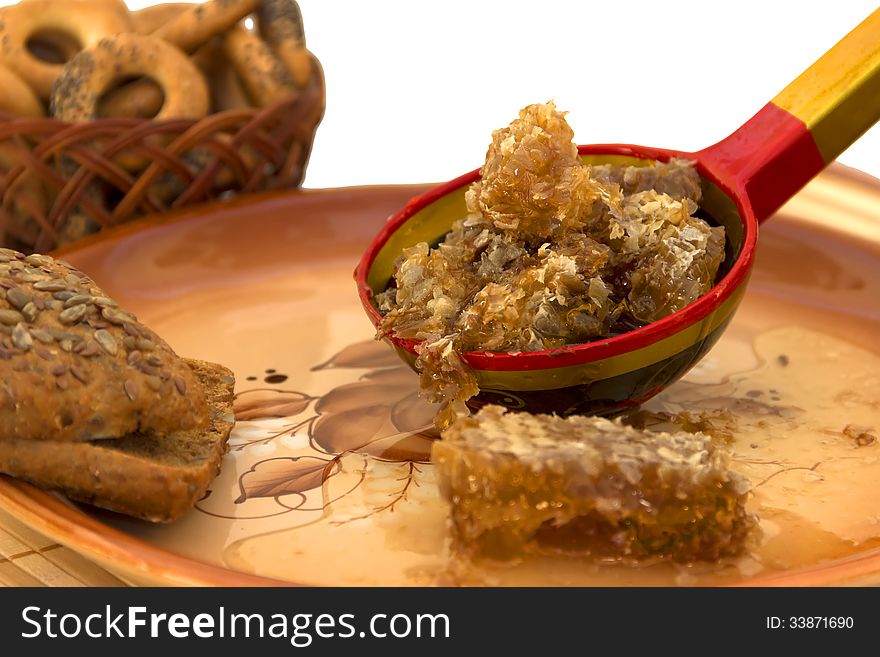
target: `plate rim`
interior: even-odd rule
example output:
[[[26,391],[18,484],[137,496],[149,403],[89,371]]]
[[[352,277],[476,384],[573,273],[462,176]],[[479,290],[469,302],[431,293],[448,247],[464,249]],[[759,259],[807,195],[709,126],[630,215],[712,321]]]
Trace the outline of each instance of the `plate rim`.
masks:
[[[95,562],[103,568],[127,581],[142,584],[147,577],[153,586],[227,586],[231,587],[270,586],[296,587],[300,584],[242,572],[204,562],[163,549],[106,524],[52,493],[38,488],[30,483],[0,473],[0,506],[23,523]]]
[[[52,539],[91,559],[109,571],[131,582],[141,583],[144,576],[151,577],[155,582],[146,585],[153,586],[304,587],[308,584],[246,573],[196,560],[158,547],[105,524],[52,493],[40,489],[25,481],[0,474],[0,502],[5,510],[21,521]],[[758,576],[740,581],[709,586],[737,588],[833,585],[871,583],[859,581],[873,576],[876,583],[880,570],[880,548],[874,548],[866,552],[787,572]]]
[[[24,481],[0,473],[0,507],[25,524],[82,555],[129,582],[150,586],[245,586],[300,587],[308,584],[248,573],[181,555],[130,535],[102,522],[53,492],[46,491]],[[740,581],[709,586],[746,587],[808,586],[880,583],[880,548],[874,548],[861,553],[785,572],[754,576]],[[257,194],[151,216],[106,230],[51,253],[57,257],[104,242],[154,227],[183,222],[194,217],[202,217],[215,211],[243,205],[257,205],[311,192],[387,189],[411,190],[414,196],[431,185],[376,185],[316,190],[303,189]],[[880,180],[862,171],[834,162],[824,173],[880,190]]]

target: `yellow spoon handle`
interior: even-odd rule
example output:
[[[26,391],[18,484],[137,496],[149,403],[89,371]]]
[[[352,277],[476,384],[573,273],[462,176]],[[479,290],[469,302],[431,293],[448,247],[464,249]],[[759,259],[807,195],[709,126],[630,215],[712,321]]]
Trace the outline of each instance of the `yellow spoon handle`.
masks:
[[[875,123],[880,115],[880,8],[873,13],[798,77],[773,99],[773,103],[803,121],[813,138],[825,162],[830,163]]]
[[[877,10],[826,53],[745,124],[726,139],[700,152],[697,156],[723,187],[735,195],[746,196],[758,221],[763,221],[849,146],[880,118],[880,10]]]

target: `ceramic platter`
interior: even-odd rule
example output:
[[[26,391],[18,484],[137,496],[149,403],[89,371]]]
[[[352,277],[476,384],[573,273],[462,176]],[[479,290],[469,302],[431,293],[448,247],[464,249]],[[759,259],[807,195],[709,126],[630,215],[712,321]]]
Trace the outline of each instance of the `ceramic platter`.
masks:
[[[366,244],[385,219],[423,188],[383,187],[294,192],[223,204],[132,224],[63,253],[184,355],[223,363],[235,371],[237,424],[221,472],[195,510],[173,525],[154,526],[79,505],[10,478],[0,478],[0,505],[33,528],[85,555],[131,583],[151,584],[447,585],[804,584],[880,583],[880,255],[880,182],[856,172],[833,166],[761,228],[757,263],[744,303],[721,341],[689,375],[646,405],[651,414],[690,412],[729,432],[735,467],[754,482],[752,506],[761,518],[762,541],[751,556],[726,564],[627,566],[561,558],[530,559],[516,564],[465,563],[449,556],[445,508],[438,495],[429,459],[431,409],[418,399],[416,378],[386,345],[377,342],[357,298],[351,272]]]

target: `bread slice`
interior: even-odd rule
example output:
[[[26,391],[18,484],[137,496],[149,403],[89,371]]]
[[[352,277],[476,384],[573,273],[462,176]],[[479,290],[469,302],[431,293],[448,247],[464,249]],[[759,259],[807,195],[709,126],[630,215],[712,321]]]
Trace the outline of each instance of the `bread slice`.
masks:
[[[202,497],[217,474],[234,421],[232,408],[234,379],[231,371],[221,365],[184,358],[204,390],[209,409],[210,422],[207,429],[188,429],[168,433],[138,432],[123,437],[82,442],[0,437],[0,471],[31,482],[40,487],[58,490],[73,499],[154,522],[171,522],[187,512]]]

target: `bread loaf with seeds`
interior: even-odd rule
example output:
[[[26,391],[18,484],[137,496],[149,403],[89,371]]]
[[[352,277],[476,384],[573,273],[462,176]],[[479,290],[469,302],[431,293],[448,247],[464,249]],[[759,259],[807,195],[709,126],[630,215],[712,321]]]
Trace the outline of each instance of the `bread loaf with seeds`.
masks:
[[[14,250],[0,248],[0,438],[39,441],[91,441],[141,433],[167,434],[175,431],[206,430],[210,421],[205,392],[189,365],[161,338],[137,320],[134,315],[118,307],[93,280],[67,263],[39,254],[26,256]]]
[[[219,365],[187,359],[186,364],[194,373],[208,400],[208,423],[205,429],[178,430],[168,433],[135,433],[117,438],[86,442],[35,440],[0,437],[0,471],[31,482],[41,487],[58,490],[70,498],[153,522],[170,522],[180,517],[202,498],[219,470],[229,434],[234,424],[232,408],[234,379],[231,371]]]

